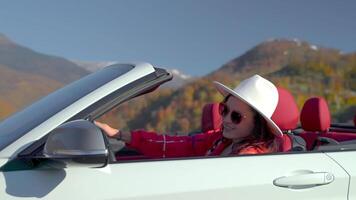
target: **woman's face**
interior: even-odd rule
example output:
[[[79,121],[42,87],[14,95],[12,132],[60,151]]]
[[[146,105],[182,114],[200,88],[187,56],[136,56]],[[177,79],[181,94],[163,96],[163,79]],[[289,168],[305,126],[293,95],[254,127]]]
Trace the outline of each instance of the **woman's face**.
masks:
[[[235,141],[238,141],[245,137],[250,135],[253,131],[254,125],[254,115],[255,115],[250,106],[245,103],[241,100],[233,96],[230,96],[225,104],[227,107],[228,113],[225,113],[227,114],[223,116],[223,136],[229,139],[231,139]],[[238,123],[232,121],[231,118],[231,113],[234,111],[241,114],[242,116],[241,121]]]

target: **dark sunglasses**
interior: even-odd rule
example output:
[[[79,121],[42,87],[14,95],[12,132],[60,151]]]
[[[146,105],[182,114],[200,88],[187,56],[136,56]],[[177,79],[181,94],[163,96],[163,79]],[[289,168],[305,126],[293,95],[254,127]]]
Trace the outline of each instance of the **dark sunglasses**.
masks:
[[[235,124],[239,124],[245,116],[240,113],[236,111],[231,111],[230,117],[232,122]],[[224,103],[220,103],[219,108],[219,112],[221,116],[226,117],[230,112],[230,110],[228,106]]]

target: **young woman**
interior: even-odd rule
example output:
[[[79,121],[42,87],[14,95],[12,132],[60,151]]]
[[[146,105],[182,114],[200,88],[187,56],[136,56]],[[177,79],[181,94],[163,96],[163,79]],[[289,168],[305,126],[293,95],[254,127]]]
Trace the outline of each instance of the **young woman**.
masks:
[[[160,135],[154,132],[149,132],[142,130],[126,132],[113,128],[106,124],[98,122],[94,122],[100,128],[110,137],[114,137],[124,141],[129,146],[136,149],[145,155],[153,158],[199,156],[205,155],[209,156],[226,155],[256,154],[277,152],[279,149],[279,142],[282,135],[282,131],[278,127],[271,119],[271,117],[276,108],[278,101],[278,92],[276,87],[269,81],[258,75],[255,75],[243,81],[233,90],[218,82],[214,82],[217,89],[224,97],[224,101],[220,103],[220,113],[223,119],[222,127],[221,131],[216,131],[198,134],[193,136],[178,136]]]

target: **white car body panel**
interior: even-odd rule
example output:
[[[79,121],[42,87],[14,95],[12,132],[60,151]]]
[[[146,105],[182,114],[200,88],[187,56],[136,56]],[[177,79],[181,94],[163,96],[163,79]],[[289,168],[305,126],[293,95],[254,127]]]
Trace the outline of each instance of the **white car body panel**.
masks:
[[[153,66],[147,63],[137,63],[135,68],[123,75],[116,79],[115,79],[90,93],[77,101],[63,110],[53,116],[44,122],[39,126],[27,133],[22,137],[18,139],[10,145],[3,149],[0,153],[0,158],[11,158],[16,156],[16,152],[18,152],[25,148],[29,145],[34,141],[42,137],[55,128],[79,112],[95,102],[99,100],[118,89],[134,81],[154,72]],[[4,163],[0,161],[0,165],[3,165]],[[20,127],[20,121],[19,124]]]
[[[18,199],[25,196],[34,199],[120,199],[135,200],[147,199],[163,200],[172,199],[192,199],[196,200],[219,199],[229,200],[244,199],[274,199],[287,200],[301,199],[306,200],[329,199],[346,200],[349,180],[346,172],[330,158],[322,153],[311,153],[309,154],[269,155],[217,158],[211,158],[180,160],[123,163],[110,164],[104,168],[98,169],[80,167],[61,170],[34,170],[5,172],[0,182],[1,191],[7,191],[0,194],[0,199]],[[310,170],[316,172],[331,172],[335,178],[333,182],[329,184],[303,189],[291,189],[274,186],[272,181],[279,177],[287,175],[298,170]]]
[[[355,165],[356,152],[354,151],[348,151],[346,152],[334,152],[326,153],[336,161],[341,165],[339,166],[341,166],[346,170],[350,177],[349,194],[348,200],[356,200],[356,163]]]

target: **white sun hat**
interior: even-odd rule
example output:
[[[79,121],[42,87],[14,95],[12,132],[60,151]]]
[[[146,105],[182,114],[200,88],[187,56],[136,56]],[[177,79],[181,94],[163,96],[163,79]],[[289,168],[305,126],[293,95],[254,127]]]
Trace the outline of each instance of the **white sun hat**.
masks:
[[[277,106],[279,97],[277,88],[274,84],[269,81],[258,75],[253,76],[244,80],[233,90],[226,86],[221,83],[214,81],[215,86],[218,91],[225,97],[230,94],[235,97],[236,97],[246,103],[259,113],[266,121],[269,128],[272,133],[280,138],[283,134],[279,127],[270,119],[275,110]]]

